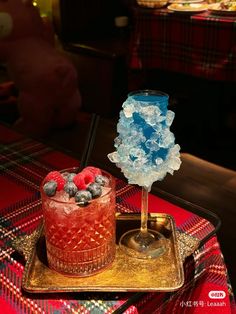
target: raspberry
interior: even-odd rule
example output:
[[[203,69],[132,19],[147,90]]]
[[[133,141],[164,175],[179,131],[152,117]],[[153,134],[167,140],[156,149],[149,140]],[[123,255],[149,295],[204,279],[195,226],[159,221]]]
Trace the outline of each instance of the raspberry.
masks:
[[[53,171],[49,172],[47,176],[45,178],[45,182],[51,181],[55,181],[57,184],[57,190],[59,191],[63,189],[65,184],[65,180],[62,176],[60,172],[56,171]]]
[[[73,181],[79,190],[86,190],[87,186],[91,183],[94,182],[94,175],[89,171],[84,171],[83,169],[83,171],[77,174],[73,179]]]
[[[98,175],[101,175],[102,174],[100,169],[95,167],[89,166],[85,168],[84,168],[82,172],[87,171],[85,172],[90,171],[94,176],[94,177]]]

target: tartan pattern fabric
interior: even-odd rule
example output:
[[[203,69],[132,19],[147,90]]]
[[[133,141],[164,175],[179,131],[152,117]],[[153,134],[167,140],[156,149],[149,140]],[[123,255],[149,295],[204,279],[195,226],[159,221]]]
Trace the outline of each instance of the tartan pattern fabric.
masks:
[[[83,314],[122,313],[186,313],[194,309],[195,313],[221,313],[219,312],[230,313],[235,310],[233,294],[228,285],[227,271],[223,259],[217,238],[215,236],[185,261],[184,267],[185,271],[185,285],[176,292],[168,293],[95,293],[87,293],[47,294],[43,295],[25,293],[21,288],[21,283],[25,263],[22,257],[10,247],[10,240],[18,236],[31,233],[38,226],[42,219],[42,215],[39,188],[41,181],[48,172],[55,169],[60,169],[79,165],[78,161],[68,155],[53,149],[41,143],[23,136],[4,126],[0,125],[0,243],[1,247],[0,256],[0,314],[51,313],[79,313]],[[208,221],[178,206],[150,194],[149,201],[150,212],[164,212],[173,216],[179,229],[202,239],[213,227]],[[141,190],[137,187],[128,185],[123,181],[117,179],[117,210],[123,212],[138,212],[141,199]],[[226,294],[223,308],[219,306],[210,307],[206,305],[209,300],[208,295],[210,290],[223,290]]]
[[[178,14],[168,11],[168,9],[150,10],[135,8],[133,12],[134,27],[130,45],[130,57],[129,64],[131,69],[155,69],[153,68],[181,73],[212,80],[227,81],[236,81],[236,21],[235,17],[216,17],[207,12],[191,15]]]

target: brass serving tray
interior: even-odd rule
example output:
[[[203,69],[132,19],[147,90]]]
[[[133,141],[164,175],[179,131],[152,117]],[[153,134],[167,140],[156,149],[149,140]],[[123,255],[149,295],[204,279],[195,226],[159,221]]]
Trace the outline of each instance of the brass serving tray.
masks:
[[[58,273],[48,267],[47,263],[45,239],[42,229],[35,231],[33,235],[27,236],[19,242],[15,241],[15,248],[24,253],[26,260],[26,264],[23,279],[22,286],[25,291],[33,293],[72,292],[86,292],[90,291],[103,292],[107,291],[111,292],[146,291],[172,291],[176,290],[182,286],[184,282],[183,262],[184,258],[192,253],[198,246],[199,242],[198,240],[183,233],[177,232],[174,220],[172,216],[165,214],[150,214],[148,223],[149,227],[160,232],[165,236],[166,242],[166,251],[161,257],[151,260],[142,260],[130,257],[124,254],[117,244],[116,258],[112,265],[101,273],[92,276],[80,278],[78,277],[68,277]],[[117,242],[122,234],[130,229],[137,228],[140,226],[140,215],[136,214],[117,214]]]

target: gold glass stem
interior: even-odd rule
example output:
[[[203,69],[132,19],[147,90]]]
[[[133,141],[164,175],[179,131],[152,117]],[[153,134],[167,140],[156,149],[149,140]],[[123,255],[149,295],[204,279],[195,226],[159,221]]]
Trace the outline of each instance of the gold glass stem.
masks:
[[[142,196],[141,203],[141,230],[140,230],[142,235],[145,236],[148,232],[147,226],[148,216],[148,189],[144,187],[142,187],[142,193],[141,198]]]

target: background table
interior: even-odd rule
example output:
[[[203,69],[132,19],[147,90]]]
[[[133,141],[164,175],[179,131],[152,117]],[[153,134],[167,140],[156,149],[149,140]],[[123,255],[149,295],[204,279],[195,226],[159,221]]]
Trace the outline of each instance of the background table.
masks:
[[[18,236],[29,234],[38,226],[42,219],[42,215],[39,186],[43,178],[49,171],[74,166],[79,164],[78,160],[70,156],[37,141],[33,140],[0,125],[0,222],[1,264],[0,279],[1,284],[0,307],[0,313],[87,313],[159,313],[163,311],[167,313],[181,313],[190,311],[196,313],[231,313],[235,309],[234,298],[228,280],[227,271],[216,235],[207,241],[208,242],[187,259],[184,265],[185,273],[185,282],[182,288],[175,292],[169,293],[85,293],[49,294],[44,295],[34,294],[28,294],[21,290],[21,282],[24,269],[24,261],[9,245],[11,240]],[[150,211],[158,211],[173,215],[179,230],[186,232],[200,239],[211,232],[213,227],[210,222],[180,207],[151,194],[149,199]],[[139,212],[141,193],[140,189],[134,186],[127,185],[123,180],[117,178],[117,210],[123,212]],[[226,295],[220,306],[210,306],[211,299],[207,296],[211,290],[224,291]]]
[[[215,16],[207,12],[199,14],[179,14],[166,9],[153,10],[133,7],[133,20],[134,26],[132,34],[130,50],[131,48],[130,69],[155,69],[153,68],[187,74],[194,76],[213,80],[228,81],[236,81],[236,18],[227,16]]]
[[[171,109],[177,114],[173,126],[173,130],[179,143],[183,150],[207,160],[230,167],[226,160],[235,160],[235,152],[236,111],[235,107],[236,91],[236,17],[218,16],[206,12],[195,14],[183,14],[172,12],[166,8],[160,9],[144,9],[135,5],[132,10],[132,19],[133,25],[131,33],[129,66],[133,84],[130,90],[147,88],[162,90],[169,94],[171,99]]]

